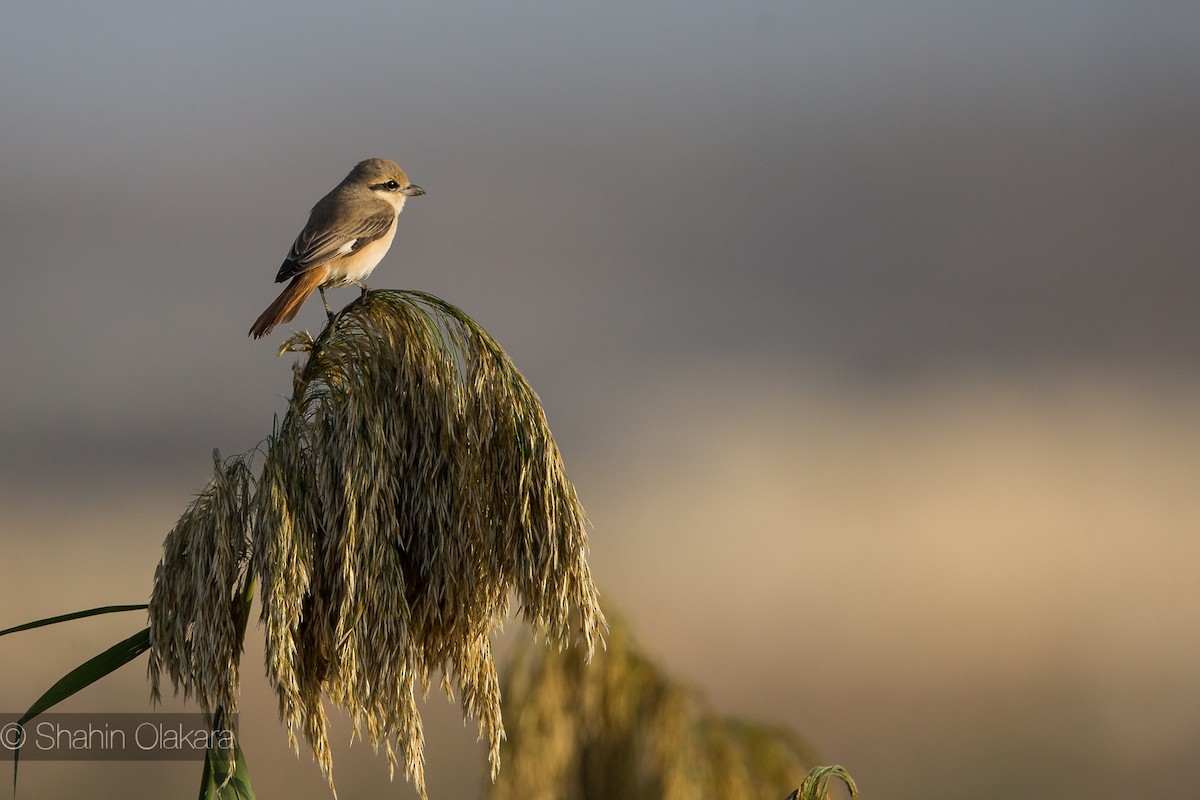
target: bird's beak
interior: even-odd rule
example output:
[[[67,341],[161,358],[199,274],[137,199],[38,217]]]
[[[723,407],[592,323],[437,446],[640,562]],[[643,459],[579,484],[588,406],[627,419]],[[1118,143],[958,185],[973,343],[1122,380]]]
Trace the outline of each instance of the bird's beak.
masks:
[[[414,184],[410,184],[410,185],[400,190],[400,193],[406,196],[418,196],[426,194],[424,189]]]

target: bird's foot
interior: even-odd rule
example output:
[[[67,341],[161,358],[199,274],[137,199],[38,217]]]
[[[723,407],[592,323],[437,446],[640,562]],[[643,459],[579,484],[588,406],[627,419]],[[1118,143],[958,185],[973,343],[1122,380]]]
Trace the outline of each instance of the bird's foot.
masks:
[[[324,287],[318,287],[318,288],[329,322],[332,324],[336,316],[332,310],[327,300]]]

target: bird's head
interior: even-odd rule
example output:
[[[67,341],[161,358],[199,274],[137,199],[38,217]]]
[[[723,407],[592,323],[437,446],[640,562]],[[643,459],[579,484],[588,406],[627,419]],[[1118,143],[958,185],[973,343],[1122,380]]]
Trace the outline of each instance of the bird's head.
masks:
[[[349,178],[364,185],[373,193],[399,209],[403,204],[406,198],[425,194],[425,190],[411,182],[406,173],[393,161],[381,158],[372,158],[360,162],[351,173]]]

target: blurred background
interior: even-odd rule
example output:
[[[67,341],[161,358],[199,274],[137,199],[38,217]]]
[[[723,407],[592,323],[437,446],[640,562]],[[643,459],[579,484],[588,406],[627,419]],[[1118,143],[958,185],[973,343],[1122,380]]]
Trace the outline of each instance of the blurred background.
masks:
[[[1200,353],[1200,4],[1164,2],[672,2],[657,3],[345,4],[23,4],[7,9],[0,31],[0,376],[0,627],[79,608],[147,599],[163,536],[211,474],[211,449],[233,454],[256,446],[285,407],[292,360],[273,354],[286,330],[255,343],[245,331],[280,288],[271,281],[311,205],[365,156],[394,157],[429,194],[407,205],[395,244],[370,284],[431,291],[461,306],[502,342],[538,391],[593,525],[591,565],[608,602],[626,613],[647,653],[726,713],[794,727],[830,762],[846,765],[867,798],[1194,796],[1200,741]],[[21,711],[59,675],[143,625],[134,613],[0,639],[0,711]],[[288,751],[251,630],[241,717],[255,788],[261,796],[329,796],[312,758]],[[30,764],[21,766],[23,800],[73,795],[145,775],[164,797],[194,793],[200,764]],[[455,708],[435,693],[425,706],[432,797],[480,797],[485,758]],[[360,744],[334,751],[339,797],[414,796],[406,785],[389,786],[385,761]],[[77,698],[63,710],[134,711],[149,707],[143,659]],[[313,300],[294,323],[318,331],[324,314]],[[498,640],[501,651],[526,632],[513,624]]]

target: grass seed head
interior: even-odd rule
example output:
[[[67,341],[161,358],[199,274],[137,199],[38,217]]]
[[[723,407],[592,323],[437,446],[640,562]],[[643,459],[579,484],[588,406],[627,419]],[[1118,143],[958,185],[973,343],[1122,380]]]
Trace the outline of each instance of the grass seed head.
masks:
[[[718,715],[702,695],[664,674],[637,646],[625,621],[616,618],[604,649],[589,666],[584,651],[550,651],[527,642],[518,646],[506,671],[504,689],[508,721],[504,755],[506,767],[490,788],[490,800],[580,800],[597,797],[618,797],[628,800],[722,800],[729,798],[781,800],[790,787],[798,785],[816,760],[809,746],[787,730],[756,725]]]
[[[186,696],[194,695],[202,710],[211,716],[219,707],[232,714],[237,708],[238,668],[246,620],[244,611],[250,553],[250,502],[253,480],[243,456],[224,460],[214,451],[214,477],[183,514],[165,540],[163,556],[157,568],[149,608],[152,648],[148,669],[153,699],[159,699],[161,675],[165,670],[176,689]]]
[[[418,292],[374,291],[349,307],[316,339],[293,338],[284,348],[308,350],[286,417],[270,440],[254,504],[253,548],[262,591],[268,672],[293,744],[299,731],[328,776],[332,774],[322,696],[346,710],[357,732],[386,753],[424,795],[422,728],[415,693],[427,690],[437,670],[458,690],[465,716],[476,718],[495,775],[503,733],[499,682],[488,636],[501,624],[514,592],[526,619],[564,646],[578,640],[590,657],[605,625],[586,561],[587,519],[566,474],[539,400],[496,341],[458,308]]]

